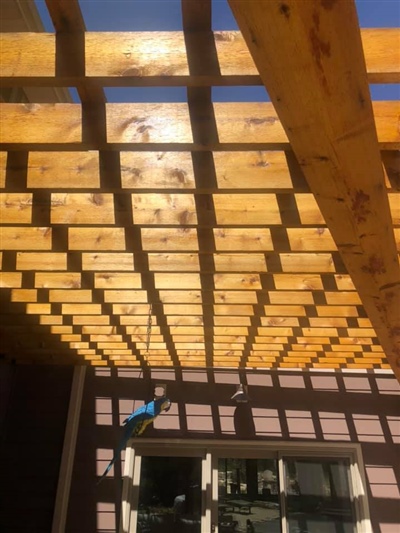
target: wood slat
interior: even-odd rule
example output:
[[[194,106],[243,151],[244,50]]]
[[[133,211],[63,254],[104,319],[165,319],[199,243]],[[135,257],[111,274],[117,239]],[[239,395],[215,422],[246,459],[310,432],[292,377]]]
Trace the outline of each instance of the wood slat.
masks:
[[[80,105],[59,103],[55,104],[8,104],[0,103],[0,110],[1,122],[0,143],[22,144],[27,143],[54,143],[55,139],[62,144],[72,143],[75,144],[82,142],[82,118]]]
[[[6,181],[6,177],[7,157],[7,152],[4,152],[0,151],[0,189],[1,189],[5,188]]]
[[[122,188],[152,192],[178,191],[183,189],[214,193],[226,190],[241,192],[261,192],[266,191],[295,193],[296,204],[302,224],[324,225],[325,222],[313,195],[308,192],[307,183],[296,184],[295,175],[291,176],[285,154],[281,151],[262,151],[230,152],[225,150],[212,152],[216,175],[217,184],[214,188],[202,183],[195,184],[191,152],[133,152],[129,151],[120,153]],[[27,187],[34,189],[100,189],[100,164],[98,151],[54,152],[50,151],[42,152],[29,152],[27,175]],[[381,151],[382,158],[393,178],[400,167],[396,158],[397,152]],[[7,152],[0,152],[0,188],[5,188],[5,180],[7,165]],[[389,196],[394,223],[398,220],[399,192],[391,192]],[[107,189],[120,191],[112,182],[104,184]],[[15,190],[14,180],[10,180],[7,189]],[[397,185],[392,187],[397,191]]]
[[[52,252],[48,253],[26,252],[17,252],[16,257],[16,264],[17,270],[34,270],[56,271],[58,270],[63,271],[67,270],[67,258],[66,253],[62,253]],[[19,243],[21,248],[24,246],[20,243]]]
[[[250,149],[290,149],[289,141],[272,104],[264,101],[264,103],[214,103],[213,106],[219,139],[219,143],[193,143],[187,103],[161,104],[106,104],[108,144],[102,148],[110,150],[112,144],[125,149],[133,146],[135,150],[152,149],[165,151],[184,150],[205,150],[226,148],[229,152],[234,146],[237,150]],[[77,104],[8,104],[0,103],[2,126],[0,134],[0,141],[7,149],[30,148],[40,149],[45,145],[48,150],[67,149],[97,148],[95,144],[89,141],[82,143],[82,123],[81,106]],[[375,121],[378,134],[379,145],[382,150],[398,150],[400,146],[399,120],[400,103],[380,101],[373,104]]]
[[[0,247],[4,250],[51,250],[52,244],[52,229],[49,227],[22,227],[2,226],[0,234]]]
[[[82,253],[82,266],[83,270],[94,271],[125,271],[132,272],[134,269],[134,256],[130,253]]]
[[[248,254],[232,253],[234,254],[224,253],[214,254],[215,271],[220,271],[261,272],[267,271],[266,261],[264,255],[255,253]]]
[[[0,288],[20,288],[22,283],[22,277],[21,273],[15,272],[0,272]]]
[[[84,33],[85,73],[87,77],[107,86],[120,85],[226,85],[230,84],[243,85],[261,85],[261,80],[241,33],[236,31],[217,31],[213,34],[220,74],[214,74],[211,69],[202,75],[189,75],[189,69],[184,34],[176,31],[166,32],[88,32]],[[55,34],[25,33],[3,33],[0,41],[1,61],[7,86],[40,84],[66,86],[82,83],[82,76],[56,76]],[[400,33],[398,28],[367,29],[363,28],[361,33],[369,83],[400,83]],[[84,32],[84,23],[74,4],[47,2],[57,31],[64,33]],[[30,68],[35,63],[35,69]]]
[[[0,193],[0,223],[3,224],[23,223],[28,224],[31,222],[32,212],[32,195],[29,193]]]
[[[199,258],[197,254],[189,253],[173,253],[169,254],[161,253],[149,253],[148,256],[149,268],[153,271],[200,271]]]
[[[213,156],[218,186],[219,189],[291,189],[292,183],[286,158],[284,152],[274,151],[258,151],[256,152],[214,152]],[[245,173],[246,178],[245,183],[243,177]]]
[[[271,237],[270,230],[267,228],[259,228],[255,229],[249,228],[244,229],[224,228],[214,229],[215,246],[217,251],[235,251],[239,252],[246,251],[266,251],[274,249]]]
[[[140,153],[122,152],[120,156],[121,164],[121,179],[123,188],[144,189],[180,189],[195,188],[192,159],[189,152],[172,153],[174,152]]]
[[[81,288],[81,274],[77,272],[60,273],[48,272],[35,272],[35,287],[38,288],[66,289],[77,289]]]
[[[101,272],[103,273],[94,273],[94,284],[95,288],[100,289],[132,289],[141,288],[142,284],[140,274],[134,273]]]
[[[197,217],[194,196],[187,194],[132,194],[133,219],[135,224],[162,225],[177,225],[181,226],[197,224]]]
[[[90,250],[125,251],[126,246],[124,230],[121,228],[102,228],[98,229],[94,228],[69,228],[68,233],[68,240],[69,250]]]
[[[73,153],[59,152],[30,152],[28,160],[27,186],[30,188],[71,189],[86,188],[99,188],[100,184],[99,167],[99,156],[98,152],[78,152]]]
[[[90,224],[97,225],[114,223],[114,204],[112,195],[99,193],[81,194],[55,193],[51,195],[51,222],[54,224],[66,224],[70,225],[79,224]]]
[[[276,200],[276,196],[271,194],[226,194],[222,195],[214,195],[213,198],[217,223],[221,225],[241,225],[254,224],[261,225],[280,224],[281,220],[279,208]],[[268,205],[268,210],[265,209],[265,205]]]
[[[29,77],[40,77],[42,78],[55,77],[55,56],[56,52],[55,39],[55,35],[48,33],[34,33],[30,32],[12,33],[1,33],[0,40],[0,56],[2,75],[6,78]]]

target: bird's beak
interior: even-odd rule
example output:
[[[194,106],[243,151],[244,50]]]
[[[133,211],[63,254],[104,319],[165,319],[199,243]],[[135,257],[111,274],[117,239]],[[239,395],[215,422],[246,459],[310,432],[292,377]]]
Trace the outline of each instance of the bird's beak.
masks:
[[[171,406],[171,401],[169,400],[167,400],[162,404],[161,409],[163,411],[168,412]]]

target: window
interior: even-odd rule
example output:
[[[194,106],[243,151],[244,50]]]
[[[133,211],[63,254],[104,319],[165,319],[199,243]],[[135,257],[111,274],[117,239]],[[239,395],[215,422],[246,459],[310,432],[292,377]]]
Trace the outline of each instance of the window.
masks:
[[[287,529],[288,533],[297,533],[301,531],[309,533],[354,533],[356,521],[352,495],[350,489],[350,461],[346,458],[327,458],[323,457],[311,458],[293,457],[295,458],[283,458],[285,486],[285,500]]]
[[[143,456],[140,475],[138,506],[137,533],[175,532],[186,533],[201,533],[201,457],[168,457]]]
[[[125,472],[121,533],[367,533],[371,533],[361,453],[358,445],[306,445],[302,443],[197,441],[159,441],[151,439],[142,439],[132,442],[134,448],[128,449]]]

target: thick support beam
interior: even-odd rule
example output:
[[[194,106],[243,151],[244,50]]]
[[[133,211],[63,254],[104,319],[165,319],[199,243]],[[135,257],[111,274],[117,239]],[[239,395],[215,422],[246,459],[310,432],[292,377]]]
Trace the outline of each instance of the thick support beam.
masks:
[[[400,381],[400,272],[372,108],[368,87],[367,76],[355,4],[347,0],[323,0],[316,2],[293,0],[255,0],[251,2],[240,0],[228,0],[293,149],[356,287],[395,374]]]

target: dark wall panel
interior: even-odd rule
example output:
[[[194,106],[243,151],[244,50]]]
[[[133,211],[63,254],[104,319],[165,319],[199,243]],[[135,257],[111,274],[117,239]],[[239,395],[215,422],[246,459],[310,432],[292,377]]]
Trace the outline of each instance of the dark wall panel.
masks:
[[[0,370],[0,379],[2,390],[1,399],[3,403],[0,412],[1,442],[0,531],[10,533],[16,532],[27,533],[47,533],[51,531],[53,513],[72,381],[73,367],[43,366],[11,366],[1,365]]]
[[[232,372],[158,370],[144,375],[137,370],[121,369],[88,368],[86,378],[74,468],[67,528],[68,533],[113,532],[119,522],[121,495],[121,461],[117,462],[113,473],[97,487],[96,476],[102,473],[121,434],[120,424],[132,410],[152,399],[155,384],[167,384],[167,396],[173,401],[172,409],[158,418],[153,426],[147,427],[145,436],[157,438],[246,439],[250,440],[360,443],[363,453],[373,529],[373,533],[393,533],[400,528],[400,471],[399,467],[400,447],[400,386],[391,374],[369,374],[322,372]],[[247,383],[250,400],[248,404],[237,404],[230,399],[240,381]]]

